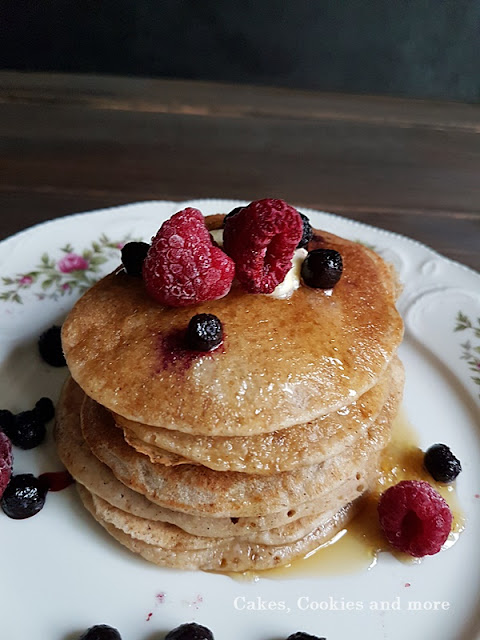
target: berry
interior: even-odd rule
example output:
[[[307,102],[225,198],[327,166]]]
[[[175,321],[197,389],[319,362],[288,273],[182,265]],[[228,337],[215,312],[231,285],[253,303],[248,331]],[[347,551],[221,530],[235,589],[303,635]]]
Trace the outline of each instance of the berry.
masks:
[[[122,263],[127,274],[136,277],[141,277],[142,273],[143,264],[148,252],[150,245],[143,242],[131,242],[126,244],[125,244],[121,251],[121,255]]]
[[[121,640],[121,637],[117,629],[107,625],[103,624],[90,627],[85,633],[83,633],[79,640]]]
[[[313,288],[330,289],[334,287],[340,279],[343,271],[342,257],[337,251],[329,249],[315,249],[309,253],[302,264],[301,273],[301,277],[306,285]]]
[[[63,353],[61,341],[61,326],[54,325],[40,335],[38,342],[38,346],[40,354],[43,360],[52,366],[57,367],[61,367],[66,366],[66,361]]]
[[[421,557],[438,553],[450,533],[453,517],[448,505],[429,483],[422,481],[403,481],[391,487],[381,496],[378,506],[380,524],[389,543],[396,548],[415,557]]]
[[[11,478],[12,466],[13,459],[12,456],[12,446],[8,437],[0,430],[0,498],[1,498]]]
[[[241,211],[244,207],[237,207],[235,208],[227,214],[225,216],[223,222],[224,225],[228,218],[229,219],[234,216]]]
[[[46,423],[53,419],[55,413],[55,409],[53,403],[51,399],[46,397],[42,397],[35,405],[34,411],[39,421],[43,423]]]
[[[7,516],[13,519],[23,519],[31,517],[37,514],[44,506],[47,490],[43,482],[31,474],[20,474],[12,477],[5,491],[1,500],[1,505],[3,510]]]
[[[31,449],[42,443],[46,434],[45,424],[40,419],[35,409],[31,411],[25,411],[18,414],[14,417],[14,424],[7,434],[14,445],[25,450]]]
[[[11,411],[7,410],[0,410],[0,431],[4,431],[6,434],[13,427],[14,421],[14,415]]]
[[[426,451],[424,458],[424,464],[426,469],[437,482],[448,483],[453,482],[462,470],[460,461],[456,458],[447,445],[443,444],[435,444]]]
[[[211,631],[207,628],[196,623],[187,623],[181,625],[168,633],[165,638],[165,640],[214,640],[214,637]]]
[[[299,214],[302,220],[303,226],[303,230],[302,237],[298,245],[297,244],[297,249],[302,248],[306,248],[308,244],[313,238],[313,230],[310,224],[309,219],[307,216],[299,212]]]
[[[143,266],[143,277],[147,292],[161,304],[174,307],[182,307],[220,298],[226,295],[230,290],[235,271],[235,264],[221,249],[213,245],[202,214],[197,209],[187,208],[166,221],[153,239]]]
[[[326,640],[325,636],[320,638],[321,637],[316,636],[303,632],[298,632],[291,635],[286,639],[289,640]]]
[[[264,199],[253,202],[226,221],[223,238],[225,251],[232,257],[235,263],[237,278],[245,290],[251,293],[272,293],[276,286],[282,282],[292,265],[292,258],[295,250],[302,237],[303,225],[301,217],[295,209],[282,200]]]
[[[217,347],[223,341],[223,329],[222,324],[218,317],[212,314],[197,314],[190,319],[187,331],[187,342],[189,347],[197,351],[209,351]]]

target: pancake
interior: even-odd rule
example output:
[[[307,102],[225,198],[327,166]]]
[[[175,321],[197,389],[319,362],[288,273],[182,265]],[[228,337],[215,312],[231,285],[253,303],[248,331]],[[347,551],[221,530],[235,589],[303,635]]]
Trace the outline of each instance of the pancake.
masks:
[[[297,541],[283,545],[261,545],[239,540],[227,540],[210,548],[179,551],[149,544],[125,533],[120,529],[107,522],[97,513],[91,495],[79,485],[78,487],[81,499],[85,506],[99,523],[117,540],[132,551],[141,555],[148,561],[161,566],[183,569],[199,569],[211,571],[239,571],[268,569],[287,563],[291,560],[312,551],[344,527],[361,506],[356,503],[347,505],[316,529]]]
[[[83,435],[89,447],[96,457],[109,467],[122,483],[163,507],[196,515],[211,515],[215,517],[240,517],[265,515],[320,497],[359,473],[365,475],[367,469],[373,469],[379,451],[386,445],[390,436],[391,423],[397,411],[402,389],[397,389],[391,394],[377,420],[358,443],[323,463],[299,468],[270,476],[251,475],[235,472],[220,472],[194,465],[167,466],[152,463],[147,456],[138,453],[125,442],[120,431],[115,426],[111,414],[104,408],[87,397],[82,405],[81,420]]]
[[[194,516],[162,507],[150,501],[144,496],[123,485],[113,474],[109,467],[99,461],[91,452],[84,440],[80,426],[80,408],[84,398],[84,393],[70,377],[64,385],[56,413],[55,436],[58,453],[63,463],[72,476],[90,492],[123,511],[147,520],[165,522],[176,525],[185,531],[197,536],[234,537],[248,536],[254,542],[256,532],[261,532],[286,525],[300,518],[328,511],[335,503],[345,504],[354,494],[358,496],[364,492],[367,480],[360,476],[349,480],[334,491],[316,500],[302,503],[294,509],[286,508],[269,515],[250,518],[242,518]]]
[[[318,463],[341,452],[344,448],[353,446],[355,442],[377,418],[391,390],[403,387],[403,366],[395,355],[386,373],[374,387],[349,406],[305,424],[257,436],[227,437],[197,436],[132,422],[114,414],[115,423],[123,428],[125,440],[139,452],[148,456],[153,463],[175,464],[191,461],[219,471],[231,471],[267,475]],[[175,459],[166,463],[167,452],[181,456],[181,462]]]
[[[276,431],[307,422],[345,407],[374,386],[381,377],[402,339],[403,323],[395,307],[397,289],[392,270],[378,255],[361,245],[321,231],[308,246],[336,249],[342,254],[344,268],[342,278],[331,292],[302,286],[287,300],[246,293],[235,285],[225,298],[185,308],[165,308],[146,294],[142,280],[118,271],[104,278],[79,300],[63,325],[62,340],[67,362],[73,377],[92,399],[128,420],[194,435],[221,436],[246,436]],[[189,351],[183,347],[183,336],[191,316],[199,313],[213,313],[221,319],[225,332],[224,345],[207,354]]]
[[[109,523],[136,539],[164,548],[177,550],[211,548],[226,540],[240,540],[254,544],[279,545],[297,541],[326,522],[345,505],[360,497],[356,487],[352,486],[351,490],[334,506],[330,504],[328,509],[293,521],[287,524],[264,531],[254,531],[242,536],[218,537],[193,535],[172,524],[141,518],[112,505],[98,496],[90,492],[94,505],[96,514]]]

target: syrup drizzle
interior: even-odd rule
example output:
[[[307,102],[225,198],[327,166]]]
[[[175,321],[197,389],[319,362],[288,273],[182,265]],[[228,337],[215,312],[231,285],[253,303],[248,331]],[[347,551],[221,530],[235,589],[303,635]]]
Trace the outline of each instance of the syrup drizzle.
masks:
[[[316,549],[285,566],[263,571],[228,574],[236,579],[254,581],[264,578],[275,579],[295,578],[347,574],[371,568],[376,564],[379,553],[387,551],[393,554],[399,561],[410,564],[422,562],[421,560],[391,548],[385,540],[378,521],[377,506],[380,495],[389,487],[403,480],[423,480],[429,482],[443,497],[449,505],[453,515],[452,530],[441,551],[451,547],[458,539],[465,526],[465,518],[458,502],[454,483],[448,485],[437,483],[423,467],[424,452],[418,447],[418,436],[401,409],[394,422],[391,440],[382,457],[380,469],[375,485],[371,489],[360,512],[346,527]]]

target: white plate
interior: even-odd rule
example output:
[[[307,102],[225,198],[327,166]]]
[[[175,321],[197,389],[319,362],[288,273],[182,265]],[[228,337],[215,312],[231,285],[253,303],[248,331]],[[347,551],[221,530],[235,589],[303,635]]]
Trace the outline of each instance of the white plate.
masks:
[[[0,512],[0,636],[10,640],[72,640],[92,624],[107,623],[119,628],[124,640],[153,640],[179,624],[193,619],[214,629],[216,640],[279,640],[300,629],[334,640],[364,639],[472,640],[480,628],[480,546],[478,542],[480,527],[480,364],[480,275],[409,239],[328,214],[305,210],[315,226],[370,245],[395,265],[405,286],[399,305],[408,330],[400,353],[406,367],[405,411],[418,432],[423,448],[435,442],[447,442],[462,461],[463,471],[458,481],[458,495],[467,519],[466,529],[454,547],[417,565],[403,565],[388,554],[382,554],[376,567],[349,575],[287,580],[261,580],[256,583],[237,582],[226,576],[158,569],[127,551],[111,539],[82,508],[73,488],[49,495],[44,510],[30,520],[13,521]],[[17,411],[28,409],[42,394],[56,399],[66,371],[54,369],[40,361],[35,344],[40,333],[54,323],[60,323],[83,287],[110,270],[120,262],[116,246],[128,238],[149,239],[167,217],[186,206],[198,206],[205,214],[230,211],[239,202],[206,200],[185,203],[149,202],[73,216],[42,224],[0,243],[1,275],[7,279],[0,283],[0,407]],[[60,470],[50,435],[47,444],[29,452],[15,451],[15,473]],[[329,610],[300,609],[297,603],[301,597],[320,603]],[[372,611],[371,602],[395,602],[398,610]],[[475,326],[455,332],[459,312]],[[263,610],[261,602],[285,603],[285,610]],[[257,610],[242,610],[243,599],[257,603]],[[448,610],[432,610],[433,602],[448,602]],[[420,602],[423,610],[408,610],[409,602]],[[347,611],[348,602],[360,603]]]

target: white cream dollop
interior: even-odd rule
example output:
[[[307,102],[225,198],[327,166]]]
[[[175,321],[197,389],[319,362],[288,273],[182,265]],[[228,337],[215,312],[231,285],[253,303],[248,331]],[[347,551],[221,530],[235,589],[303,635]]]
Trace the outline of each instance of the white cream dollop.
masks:
[[[290,297],[294,291],[300,287],[301,281],[301,270],[302,264],[309,252],[305,249],[301,248],[295,250],[292,260],[292,266],[287,273],[283,282],[279,284],[269,296],[280,299],[285,299]]]
[[[306,249],[301,248],[295,250],[292,260],[292,265],[290,269],[287,273],[283,282],[278,285],[271,294],[265,294],[271,297],[279,299],[286,299],[290,297],[294,291],[300,287],[301,281],[301,266],[308,253]],[[217,229],[215,230],[211,230],[210,233],[217,245],[221,247],[223,246],[223,229]]]

